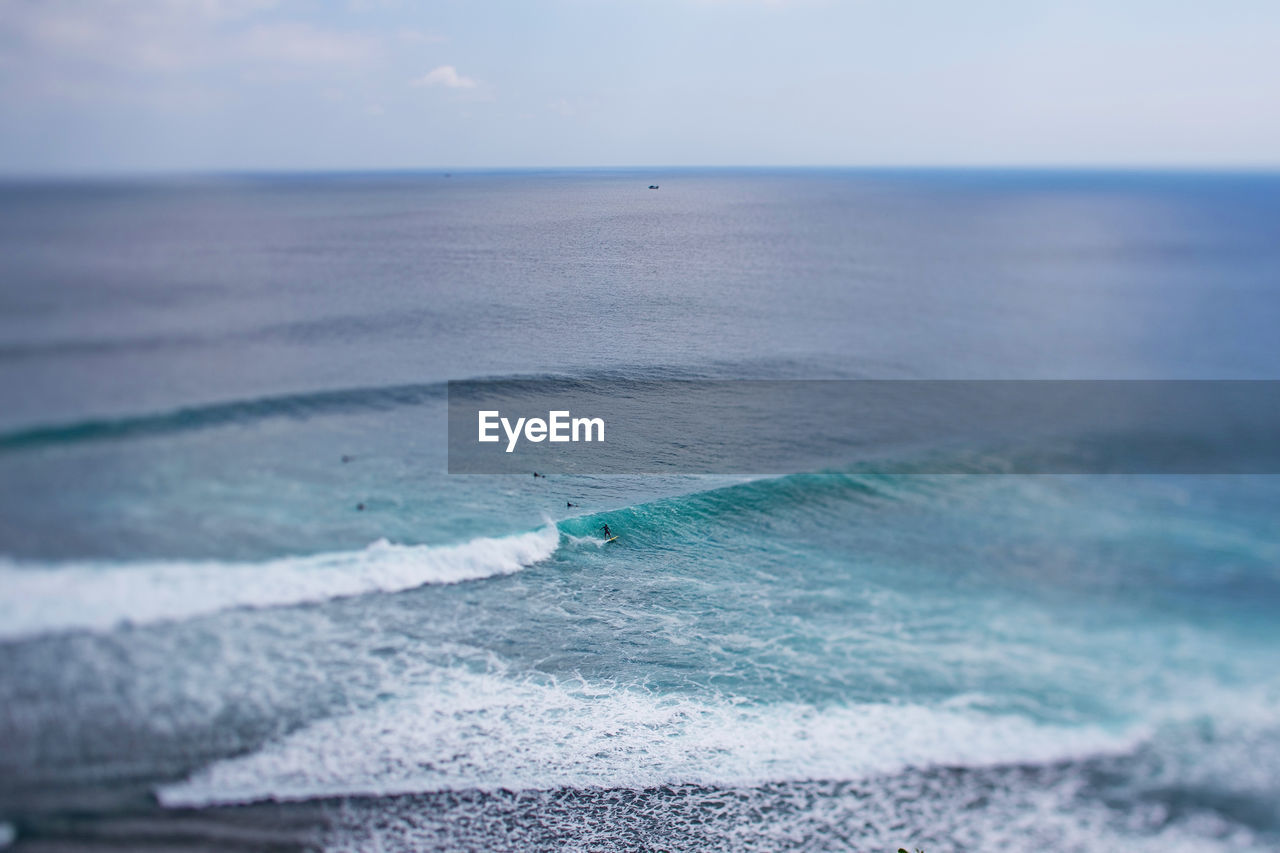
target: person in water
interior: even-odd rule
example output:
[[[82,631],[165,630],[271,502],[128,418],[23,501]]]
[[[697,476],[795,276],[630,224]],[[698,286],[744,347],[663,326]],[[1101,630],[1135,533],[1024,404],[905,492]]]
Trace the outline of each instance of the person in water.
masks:
[[[604,536],[606,539],[611,538],[610,530],[607,524],[604,524],[602,528],[603,530]]]

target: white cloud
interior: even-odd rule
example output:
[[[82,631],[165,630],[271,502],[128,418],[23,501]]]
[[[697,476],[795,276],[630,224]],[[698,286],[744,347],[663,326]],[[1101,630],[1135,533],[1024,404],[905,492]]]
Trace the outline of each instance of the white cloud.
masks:
[[[418,87],[442,87],[454,89],[475,89],[479,84],[476,80],[460,75],[455,67],[451,65],[444,65],[434,69],[425,75],[411,81],[411,85]]]

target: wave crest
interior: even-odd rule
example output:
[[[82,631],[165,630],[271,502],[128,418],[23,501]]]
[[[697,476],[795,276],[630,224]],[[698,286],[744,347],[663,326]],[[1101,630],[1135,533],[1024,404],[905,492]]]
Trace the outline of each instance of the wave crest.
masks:
[[[452,546],[396,545],[381,539],[361,550],[240,563],[200,561],[83,562],[31,565],[0,559],[0,638],[16,638],[75,629],[107,630],[125,623],[149,623],[188,618],[233,608],[293,605],[379,592],[390,593],[430,584],[449,584],[513,573],[550,557],[559,546],[559,531],[552,525],[531,532],[500,538],[480,538]]]

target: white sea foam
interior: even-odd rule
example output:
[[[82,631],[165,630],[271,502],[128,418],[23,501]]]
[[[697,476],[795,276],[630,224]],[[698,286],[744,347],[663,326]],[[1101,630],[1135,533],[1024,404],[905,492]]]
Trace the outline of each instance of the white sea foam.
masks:
[[[558,546],[560,534],[553,525],[529,533],[500,538],[481,538],[452,546],[394,545],[382,539],[359,551],[329,553],[249,563],[195,561],[82,562],[38,565],[0,561],[0,638],[14,638],[75,629],[106,630],[125,623],[145,623],[188,618],[231,608],[290,605],[379,592],[397,592],[428,584],[449,584],[513,573],[550,557]]]
[[[915,767],[1040,763],[1130,748],[1138,735],[1043,725],[1024,718],[912,705],[865,704],[821,709],[801,704],[760,705],[649,694],[635,690],[510,680],[496,675],[479,675],[455,669],[438,673],[422,692],[356,714],[320,721],[248,755],[217,762],[184,781],[158,790],[161,803],[175,807],[351,795],[383,795],[451,790],[546,790],[556,788],[643,788],[671,784],[738,786],[805,780],[855,780]]]

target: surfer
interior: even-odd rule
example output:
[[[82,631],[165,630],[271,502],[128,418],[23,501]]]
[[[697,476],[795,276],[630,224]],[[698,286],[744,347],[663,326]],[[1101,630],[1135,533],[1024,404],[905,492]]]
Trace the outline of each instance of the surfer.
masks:
[[[611,538],[611,535],[609,527],[606,523],[602,527],[605,539]]]
[[[567,507],[572,508],[577,506],[577,505],[567,501],[567,503],[566,501]]]

